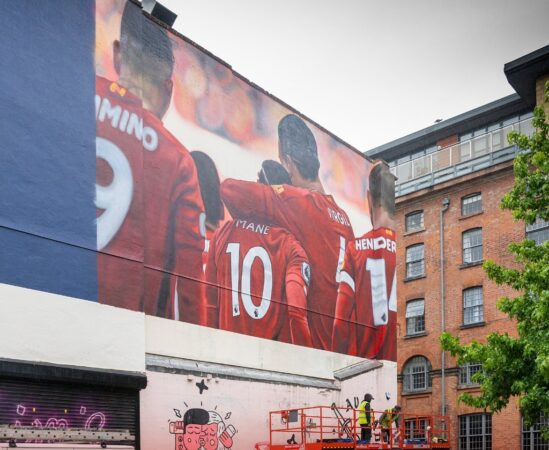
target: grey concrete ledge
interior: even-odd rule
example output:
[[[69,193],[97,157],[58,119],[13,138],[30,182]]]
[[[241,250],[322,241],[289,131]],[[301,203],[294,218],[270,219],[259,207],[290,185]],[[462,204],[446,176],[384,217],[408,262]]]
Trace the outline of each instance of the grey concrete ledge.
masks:
[[[241,380],[253,380],[262,382],[295,385],[322,389],[337,390],[341,390],[336,381],[332,380],[292,374],[249,368],[177,358],[151,354],[146,354],[146,367],[149,371],[180,374],[188,374],[206,377],[209,375],[221,378]]]
[[[379,361],[375,360],[366,360],[338,370],[334,372],[334,377],[338,380],[342,381],[359,375],[379,368],[383,367],[383,363]]]

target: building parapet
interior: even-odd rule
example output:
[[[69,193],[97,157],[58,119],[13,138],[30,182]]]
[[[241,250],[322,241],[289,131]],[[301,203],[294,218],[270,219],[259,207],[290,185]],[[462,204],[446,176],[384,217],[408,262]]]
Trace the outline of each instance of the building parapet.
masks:
[[[397,177],[395,191],[397,197],[473,172],[513,159],[520,149],[513,145],[506,145],[508,134],[512,131],[517,131],[531,136],[533,130],[531,117],[469,139],[444,147],[433,153],[396,165],[391,168],[392,173]]]

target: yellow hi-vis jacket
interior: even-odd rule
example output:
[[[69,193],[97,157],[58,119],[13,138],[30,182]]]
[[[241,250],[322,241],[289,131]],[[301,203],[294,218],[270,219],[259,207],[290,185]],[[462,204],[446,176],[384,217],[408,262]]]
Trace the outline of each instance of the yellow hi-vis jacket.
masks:
[[[391,427],[392,422],[398,419],[398,414],[395,415],[392,408],[388,408],[384,413],[382,418],[381,419],[380,424],[382,428],[386,428],[387,429]]]
[[[366,412],[370,410],[370,403],[364,400],[363,400],[359,406],[359,410],[358,421],[359,425],[368,425],[369,423],[368,417],[366,413]]]

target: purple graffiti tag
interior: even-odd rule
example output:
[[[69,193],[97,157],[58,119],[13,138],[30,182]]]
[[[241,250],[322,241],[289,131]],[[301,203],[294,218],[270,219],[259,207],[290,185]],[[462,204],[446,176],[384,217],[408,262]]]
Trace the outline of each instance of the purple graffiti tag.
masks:
[[[80,415],[85,415],[86,413],[86,409],[88,409],[84,406],[81,406],[80,409]]]
[[[64,428],[68,428],[68,423],[66,419],[49,418],[46,423],[45,427],[47,428],[60,429]]]
[[[17,405],[17,414],[21,416],[25,415],[26,410],[25,406],[21,405]]]
[[[42,422],[38,419],[34,419],[32,422],[32,426],[37,427],[43,427]]]
[[[106,415],[101,412],[97,412],[93,414],[86,420],[85,427],[87,429],[95,428],[98,429],[103,429],[106,423]],[[93,422],[99,420],[99,422],[98,426],[94,427],[92,427]]]

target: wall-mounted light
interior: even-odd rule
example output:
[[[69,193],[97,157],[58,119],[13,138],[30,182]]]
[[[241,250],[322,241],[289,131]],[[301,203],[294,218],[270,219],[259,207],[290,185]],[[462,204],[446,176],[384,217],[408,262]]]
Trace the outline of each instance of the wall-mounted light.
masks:
[[[167,8],[160,3],[155,0],[142,0],[142,4],[143,10],[163,23],[171,27],[172,27],[177,17],[177,14]]]

